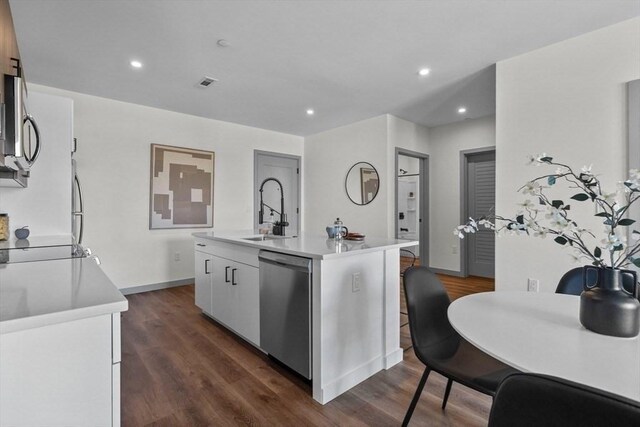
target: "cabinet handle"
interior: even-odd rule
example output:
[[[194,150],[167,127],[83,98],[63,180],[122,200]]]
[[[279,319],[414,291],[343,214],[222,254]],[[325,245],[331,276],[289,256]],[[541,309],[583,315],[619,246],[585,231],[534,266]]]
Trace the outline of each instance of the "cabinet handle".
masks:
[[[232,285],[237,285],[236,281],[235,274],[237,270],[238,269],[234,268],[232,270]]]
[[[206,244],[198,243],[197,242],[197,246],[204,247],[206,246]]]
[[[206,259],[205,262],[205,274],[210,274],[210,271],[208,269],[208,263],[210,260],[211,259]]]
[[[228,273],[230,266],[226,266],[225,269],[225,283],[229,283]]]

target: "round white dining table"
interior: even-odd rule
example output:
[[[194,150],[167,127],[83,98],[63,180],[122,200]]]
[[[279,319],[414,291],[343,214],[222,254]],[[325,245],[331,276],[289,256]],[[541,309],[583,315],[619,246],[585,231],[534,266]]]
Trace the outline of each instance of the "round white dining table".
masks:
[[[449,306],[448,315],[451,324],[460,335],[477,347],[505,363],[524,372],[540,373],[559,377],[608,391],[640,402],[640,338],[620,338],[601,335],[585,329],[579,322],[579,296],[549,293],[511,292],[505,291],[474,294],[457,299]]]

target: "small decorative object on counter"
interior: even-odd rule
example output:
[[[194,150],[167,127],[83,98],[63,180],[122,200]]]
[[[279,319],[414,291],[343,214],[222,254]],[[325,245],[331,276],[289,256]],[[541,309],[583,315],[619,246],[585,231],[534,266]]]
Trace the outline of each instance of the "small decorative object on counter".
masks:
[[[4,241],[8,240],[9,236],[9,218],[8,214],[4,213],[0,213],[0,241]]]
[[[348,228],[344,226],[342,220],[341,222],[340,218],[336,218],[336,220],[333,225],[334,229],[334,240],[339,241],[341,240],[348,235]]]
[[[365,236],[364,234],[355,232],[350,232],[345,236],[345,240],[362,241],[364,240]]]
[[[24,226],[24,227],[16,229],[14,233],[17,239],[27,239],[30,233],[28,226]]]

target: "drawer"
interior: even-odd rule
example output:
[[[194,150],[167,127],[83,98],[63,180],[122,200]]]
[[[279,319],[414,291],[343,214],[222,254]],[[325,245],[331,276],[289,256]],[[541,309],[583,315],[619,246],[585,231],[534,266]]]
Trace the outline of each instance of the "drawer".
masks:
[[[195,250],[247,265],[258,267],[258,255],[259,249],[257,248],[230,243],[207,240],[208,239],[196,239],[195,244]]]

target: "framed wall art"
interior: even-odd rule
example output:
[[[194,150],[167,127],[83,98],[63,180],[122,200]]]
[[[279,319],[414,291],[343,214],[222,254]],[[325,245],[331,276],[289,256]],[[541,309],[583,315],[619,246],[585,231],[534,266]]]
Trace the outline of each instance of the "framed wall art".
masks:
[[[151,159],[149,229],[191,228],[213,227],[214,174],[215,170],[215,152],[156,144],[151,144]]]

